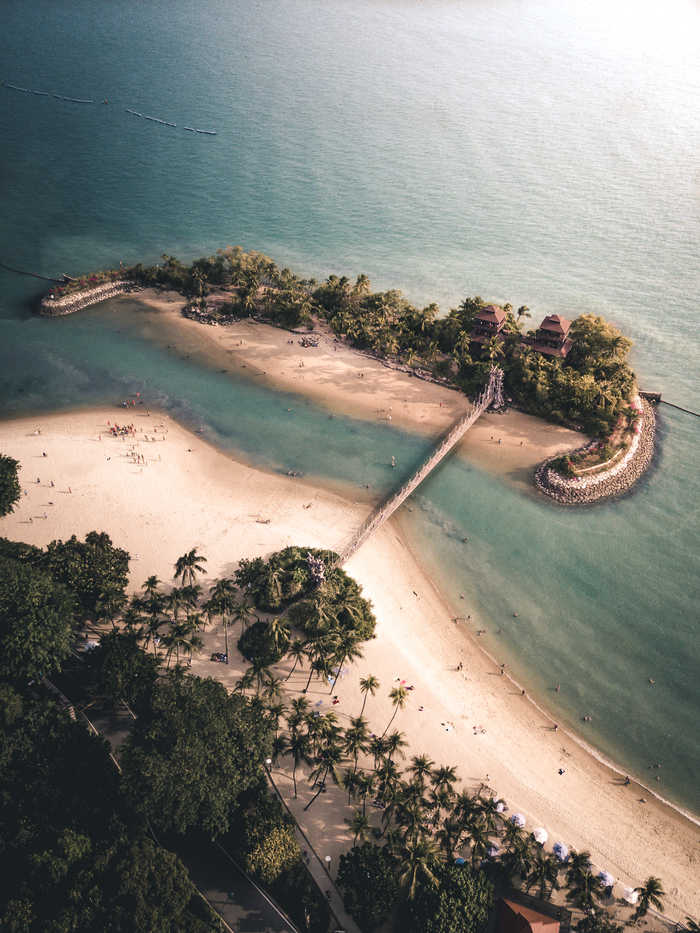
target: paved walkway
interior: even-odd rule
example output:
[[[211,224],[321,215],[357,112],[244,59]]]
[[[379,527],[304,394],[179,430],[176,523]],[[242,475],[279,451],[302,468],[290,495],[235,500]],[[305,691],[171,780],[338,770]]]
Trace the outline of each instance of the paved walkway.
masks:
[[[326,893],[330,909],[337,923],[336,929],[351,933],[362,933],[357,925],[345,911],[342,897],[327,869],[325,861],[318,856],[301,828],[296,824],[295,831],[301,852],[306,853],[305,860],[308,870],[321,891]],[[272,774],[268,772],[268,778],[282,803],[289,812],[285,801],[276,785]]]

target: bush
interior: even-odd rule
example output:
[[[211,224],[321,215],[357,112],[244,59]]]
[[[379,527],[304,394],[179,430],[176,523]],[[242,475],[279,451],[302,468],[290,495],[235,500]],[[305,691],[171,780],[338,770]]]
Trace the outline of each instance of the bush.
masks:
[[[267,667],[278,662],[285,655],[289,642],[289,635],[283,633],[279,636],[276,646],[268,623],[263,621],[257,621],[246,630],[238,641],[238,649],[245,658],[251,661],[255,660],[258,665]]]

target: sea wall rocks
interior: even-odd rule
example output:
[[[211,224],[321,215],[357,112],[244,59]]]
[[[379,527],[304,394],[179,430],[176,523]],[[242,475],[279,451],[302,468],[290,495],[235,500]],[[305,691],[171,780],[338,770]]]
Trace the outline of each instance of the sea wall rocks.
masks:
[[[534,478],[535,486],[542,492],[562,503],[574,505],[590,504],[603,498],[619,495],[629,490],[639,479],[650,465],[653,455],[656,424],[656,417],[652,405],[644,399],[637,399],[643,410],[639,433],[634,437],[630,448],[624,456],[609,469],[589,477],[565,477],[549,467],[549,463],[562,454],[548,458],[537,470]]]
[[[40,315],[51,316],[61,316],[70,314],[96,303],[114,297],[119,294],[127,293],[141,290],[142,286],[130,280],[120,280],[115,282],[108,282],[60,297],[55,298],[50,295],[45,296],[41,301],[37,311]]]

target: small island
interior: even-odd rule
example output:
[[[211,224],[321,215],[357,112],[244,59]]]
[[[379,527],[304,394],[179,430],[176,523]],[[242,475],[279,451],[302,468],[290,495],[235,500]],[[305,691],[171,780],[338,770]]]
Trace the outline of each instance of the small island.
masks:
[[[458,390],[473,399],[485,388],[492,365],[503,369],[506,404],[549,421],[578,430],[593,440],[548,460],[534,474],[538,490],[566,504],[584,504],[628,491],[648,467],[653,455],[655,424],[654,408],[639,397],[635,375],[626,359],[632,342],[601,317],[586,313],[571,321],[557,314],[545,316],[537,328],[525,330],[525,322],[533,317],[527,306],[493,305],[478,296],[468,297],[444,315],[435,303],[417,309],[397,290],[373,292],[368,277],[360,274],[353,284],[349,278],[332,275],[323,283],[298,277],[288,269],[278,269],[273,260],[263,254],[231,246],[187,265],[164,253],[163,264],[147,267],[142,265],[85,276],[55,289],[41,301],[40,314],[63,315],[121,293],[147,288],[172,289],[186,297],[185,316],[208,325],[220,326],[250,318],[305,335],[316,328],[325,329],[339,342],[407,374]]]

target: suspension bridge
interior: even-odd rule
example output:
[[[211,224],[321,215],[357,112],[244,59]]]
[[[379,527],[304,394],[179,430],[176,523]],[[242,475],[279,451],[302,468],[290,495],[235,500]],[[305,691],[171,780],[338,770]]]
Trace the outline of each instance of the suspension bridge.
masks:
[[[457,422],[432,455],[421,467],[415,475],[396,493],[373,510],[342,551],[335,566],[342,566],[363,543],[386,522],[393,513],[408,497],[434,468],[450,451],[487,408],[492,404],[496,409],[504,405],[502,393],[503,370],[492,366],[487,384],[481,394],[476,400],[472,411]]]

